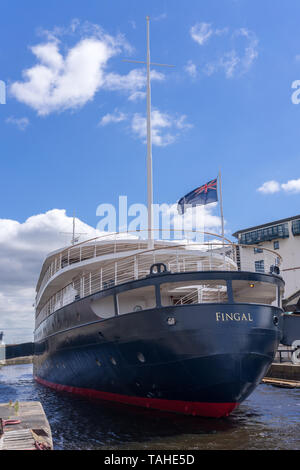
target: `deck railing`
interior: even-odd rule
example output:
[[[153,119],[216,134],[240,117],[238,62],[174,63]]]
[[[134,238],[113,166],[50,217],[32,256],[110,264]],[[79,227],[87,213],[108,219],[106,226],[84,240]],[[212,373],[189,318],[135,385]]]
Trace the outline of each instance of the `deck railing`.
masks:
[[[39,298],[40,294],[47,283],[57,272],[77,263],[99,257],[119,255],[126,252],[147,250],[147,240],[140,237],[149,232],[145,230],[131,232],[115,233],[108,234],[78,243],[63,250],[54,257],[44,273],[41,281],[38,286],[37,303]],[[193,231],[189,232],[185,231],[186,239],[182,240],[180,236],[182,232],[179,230],[166,230],[165,232],[172,234],[173,238],[169,240],[155,240],[155,249],[166,247],[167,242],[171,240],[175,246],[181,246],[182,249],[187,248],[194,248],[198,246],[205,247],[206,250],[211,251],[214,245],[208,241],[205,245],[203,242],[191,241],[192,237],[202,238],[207,237],[214,239],[219,243],[221,236],[209,232]],[[164,232],[164,230],[153,230],[154,234]],[[232,242],[225,238],[224,242],[230,246]],[[179,236],[176,240],[176,234]]]
[[[111,259],[101,262],[100,268],[84,272],[77,276],[69,283],[49,298],[38,307],[36,312],[40,322],[55,311],[79,299],[113,286],[144,278],[149,274],[151,265],[158,263],[164,263],[168,271],[172,273],[203,271],[235,271],[239,270],[271,273],[276,272],[281,260],[277,253],[267,249],[263,249],[263,253],[256,255],[252,247],[214,241],[213,243],[206,242],[201,244],[177,245],[157,247],[152,250],[141,250],[133,255],[127,255],[124,251],[124,257]],[[257,255],[260,259],[259,270],[256,269]],[[130,244],[131,251],[134,248]],[[191,248],[187,251],[183,248]]]

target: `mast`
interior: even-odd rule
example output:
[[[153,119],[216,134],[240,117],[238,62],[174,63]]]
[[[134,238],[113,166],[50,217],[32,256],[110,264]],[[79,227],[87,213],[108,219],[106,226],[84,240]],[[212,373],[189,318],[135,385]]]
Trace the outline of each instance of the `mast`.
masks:
[[[153,234],[153,187],[152,164],[152,147],[151,124],[151,90],[150,67],[150,36],[149,25],[150,17],[148,16],[146,17],[147,23],[147,195],[148,217],[148,249],[152,249],[154,247]]]
[[[222,236],[223,244],[224,246],[224,222],[223,209],[222,192],[221,174],[221,170],[219,170],[218,181],[219,179],[219,186],[220,202],[220,206],[221,224]]]
[[[71,242],[73,246],[75,243],[75,232],[76,234],[75,229],[75,212],[74,210],[73,217],[73,223],[72,238],[72,242]]]
[[[80,237],[80,235],[85,235],[88,233],[84,232],[77,232],[76,234],[75,224],[76,222],[75,211],[73,211],[72,232],[71,246],[72,245],[75,245],[78,241]],[[71,232],[59,232],[62,234],[66,234],[70,235],[71,233]]]
[[[148,229],[147,233],[148,237],[148,249],[153,249],[154,245],[153,228],[153,187],[152,164],[152,147],[151,124],[151,80],[150,65],[168,67],[174,67],[173,65],[156,63],[150,63],[150,30],[149,26],[150,22],[150,17],[148,16],[146,17],[147,25],[147,62],[136,60],[123,60],[126,62],[137,63],[142,64],[146,64],[147,68],[147,198],[148,220]]]

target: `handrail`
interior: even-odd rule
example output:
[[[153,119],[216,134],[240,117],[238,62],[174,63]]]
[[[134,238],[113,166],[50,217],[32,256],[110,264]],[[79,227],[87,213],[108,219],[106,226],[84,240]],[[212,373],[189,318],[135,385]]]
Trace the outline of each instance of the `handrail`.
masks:
[[[110,233],[89,239],[75,244],[68,247],[57,253],[57,255],[54,259],[50,264],[48,268],[45,272],[41,281],[42,282],[38,282],[38,290],[40,291],[50,277],[65,266],[61,267],[61,260],[66,254],[69,261],[69,252],[79,247],[79,251],[82,247],[89,247],[89,244],[94,241],[101,241],[108,238],[113,237],[117,237],[125,235],[140,234],[144,232],[148,234],[148,230],[144,229],[140,230],[119,232]],[[208,235],[209,236],[216,237],[224,241],[225,239],[228,244],[233,244],[230,240],[215,233],[196,230],[185,230],[185,233]],[[115,238],[114,242],[121,242],[126,240],[126,242],[132,242],[136,241],[140,243],[146,243],[148,239],[142,239],[137,237],[128,239],[122,238]],[[183,229],[153,229],[153,233],[154,232],[183,233]],[[188,239],[183,239],[180,246],[184,247],[187,245],[196,245],[203,244],[203,242],[192,242]],[[174,240],[154,240],[158,242],[166,243]],[[57,257],[60,258],[57,263]],[[57,270],[57,265],[60,266]],[[92,258],[93,256],[89,257]]]
[[[125,239],[119,238],[114,240],[115,243],[113,249],[109,251],[97,253],[97,248],[101,248],[101,245],[87,245],[92,241],[103,239],[108,237],[122,235],[126,233],[139,233],[145,230],[140,231],[122,232],[104,235],[79,243],[61,251],[57,255],[51,263],[45,273],[41,281],[38,285],[37,303],[41,297],[41,293],[49,280],[51,278],[59,271],[72,264],[108,254],[112,254],[121,253],[116,248],[116,243],[117,241],[121,247],[124,240],[124,244],[135,241],[139,244],[146,243],[146,240],[137,238],[135,239]],[[248,249],[256,246],[237,244],[229,240],[228,243],[224,243],[224,239],[220,235],[209,232],[204,232],[195,230],[190,233],[198,233],[211,236],[216,237],[222,240],[222,243],[217,243],[216,241],[202,242],[183,240],[177,245],[173,244],[160,247],[155,247],[151,249],[145,249],[141,252],[139,248],[140,247],[134,248],[139,250],[139,253],[151,252],[163,249],[171,249],[178,248],[186,250],[190,247],[207,247],[211,249],[231,247],[235,250],[235,259],[237,256],[236,247]],[[275,251],[268,248],[261,247],[262,250],[273,254],[278,261],[276,265],[280,265],[282,261],[282,257]],[[78,257],[76,261],[69,256],[73,253],[69,252],[79,247],[80,252],[77,255]],[[81,246],[94,250],[90,253],[82,253]],[[168,240],[157,240],[157,243],[161,242],[164,243]],[[132,251],[129,247],[124,251]],[[174,233],[181,230],[173,230]],[[165,229],[169,232],[173,231]]]
[[[37,300],[37,317],[43,312],[52,312],[61,307],[75,300],[76,295],[81,298],[103,289],[112,285],[116,285],[133,280],[143,278],[149,274],[150,266],[154,263],[163,262],[168,266],[168,270],[172,272],[203,271],[223,271],[236,270],[240,269],[237,263],[237,249],[244,248],[249,251],[250,245],[239,245],[232,243],[228,244],[213,242],[192,243],[195,246],[203,246],[211,250],[183,250],[182,248],[190,248],[191,245],[175,244],[148,249],[140,250],[135,253],[123,256],[106,261],[99,265],[97,271],[93,270],[89,272],[82,273],[53,295],[44,302],[42,308]],[[270,260],[264,258],[267,271],[275,264],[282,259],[277,253],[269,249],[264,249],[267,255],[272,257]],[[242,259],[243,271],[254,271],[253,266],[247,263],[247,259]],[[250,258],[252,265],[255,257]]]

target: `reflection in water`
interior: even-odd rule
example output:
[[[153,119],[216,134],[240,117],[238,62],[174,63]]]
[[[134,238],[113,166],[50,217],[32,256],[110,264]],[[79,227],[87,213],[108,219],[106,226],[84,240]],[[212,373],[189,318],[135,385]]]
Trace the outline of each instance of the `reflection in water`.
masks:
[[[228,418],[219,419],[199,418],[152,411],[88,399],[54,391],[35,383],[32,377],[32,365],[27,365],[3,367],[0,371],[0,402],[6,402],[10,400],[36,400],[42,403],[51,426],[55,449],[142,449],[161,450],[232,449],[300,449],[299,434],[300,410],[300,390],[275,388],[269,385],[260,385],[252,395]]]

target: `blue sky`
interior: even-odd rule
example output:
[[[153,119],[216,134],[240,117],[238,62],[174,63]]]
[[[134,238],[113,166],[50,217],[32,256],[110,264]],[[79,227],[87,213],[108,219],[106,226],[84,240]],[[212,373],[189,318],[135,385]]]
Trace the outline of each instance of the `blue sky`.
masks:
[[[123,49],[107,61],[107,70],[124,76],[138,66],[122,62],[123,58],[141,59],[145,58],[145,15],[151,16],[151,57],[153,61],[174,64],[176,69],[155,69],[164,75],[164,80],[152,80],[152,105],[172,117],[186,116],[186,126],[171,144],[153,147],[154,189],[154,202],[175,202],[188,191],[214,177],[221,167],[223,176],[224,213],[229,231],[298,213],[299,194],[282,193],[264,194],[256,190],[266,181],[273,180],[283,183],[299,177],[299,145],[300,108],[291,102],[291,83],[300,77],[300,49],[298,17],[300,8],[299,2],[262,1],[229,0],[219,1],[105,1],[57,1],[45,2],[12,0],[3,2],[0,21],[0,78],[9,85],[23,81],[22,72],[40,63],[30,48],[50,41],[45,33],[61,27],[59,50],[63,56],[84,37],[91,37],[92,31],[70,33],[70,25],[74,22],[97,24],[113,37],[120,33],[134,50],[130,53]],[[144,202],[146,197],[145,184],[145,147],[143,141],[132,133],[127,122],[112,123],[105,126],[98,125],[103,116],[109,113],[144,113],[145,100],[128,101],[128,93],[119,90],[104,90],[100,87],[87,102],[76,108],[57,109],[44,116],[8,92],[7,104],[0,107],[1,174],[1,217],[23,221],[29,216],[55,208],[64,208],[69,215],[75,210],[79,217],[92,226],[97,225],[96,208],[100,202],[116,203],[118,194],[127,194],[130,202]],[[231,76],[226,76],[225,68],[214,65],[216,69],[210,76],[205,68],[209,64],[216,64],[233,50],[241,60],[252,39],[256,56],[245,71],[238,65]],[[201,45],[191,37],[191,27],[205,23],[215,32]],[[185,69],[191,62],[196,68],[196,76],[191,76]],[[25,129],[21,130],[14,121],[25,118]],[[251,34],[251,38],[238,33],[242,29]]]
[[[2,222],[2,247],[5,253],[7,227],[16,227],[32,216],[50,213],[54,238],[62,227],[54,221],[64,212],[50,212],[54,209],[64,210],[69,217],[75,209],[77,217],[92,228],[97,226],[96,208],[101,203],[117,204],[119,195],[127,195],[130,203],[146,203],[146,147],[144,142],[145,90],[145,71],[143,66],[126,63],[122,59],[146,59],[146,14],[151,17],[151,58],[154,62],[173,64],[176,68],[155,68],[152,82],[153,140],[154,202],[171,204],[196,187],[214,178],[222,170],[224,211],[227,235],[239,229],[299,214],[300,177],[299,164],[300,107],[292,102],[292,83],[300,78],[300,39],[299,26],[300,4],[295,0],[284,3],[278,0],[190,0],[186,2],[175,0],[114,0],[107,1],[51,0],[51,2],[4,0],[1,5],[0,26],[0,78],[7,84],[7,103],[0,106],[1,180],[0,191],[0,218]],[[213,208],[212,213],[218,216],[218,208]]]

